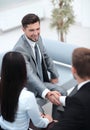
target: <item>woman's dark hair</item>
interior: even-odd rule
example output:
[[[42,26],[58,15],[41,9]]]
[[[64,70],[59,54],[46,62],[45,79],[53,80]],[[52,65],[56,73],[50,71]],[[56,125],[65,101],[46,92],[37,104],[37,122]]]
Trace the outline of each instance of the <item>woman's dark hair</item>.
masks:
[[[26,28],[28,26],[26,25],[37,23],[35,22],[39,22],[40,24],[40,20],[38,16],[34,14],[28,14],[24,16],[21,22],[23,27]]]
[[[18,106],[18,101],[20,93],[24,86],[25,86],[27,74],[26,73],[26,66],[24,58],[19,52],[9,52],[5,54],[3,58],[1,72],[1,85],[0,83],[1,87],[1,114],[5,120],[10,121],[8,122],[13,122],[15,119],[15,114],[17,110]]]

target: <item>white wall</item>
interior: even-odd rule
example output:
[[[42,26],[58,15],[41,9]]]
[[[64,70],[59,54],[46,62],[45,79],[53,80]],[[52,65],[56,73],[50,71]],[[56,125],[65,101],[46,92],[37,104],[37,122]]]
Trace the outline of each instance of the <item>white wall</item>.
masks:
[[[90,27],[90,13],[89,15],[90,9],[90,0],[74,0],[73,3],[73,7],[76,18],[76,22],[83,24],[82,25],[82,26],[89,27]],[[45,15],[45,17],[50,18],[51,16],[51,12],[53,8],[53,6],[51,0],[45,0],[44,3],[45,7],[44,5]]]
[[[90,0],[73,0],[73,7],[76,18],[76,22],[81,23],[81,25],[86,27],[90,27],[90,14],[89,16],[90,8]],[[45,14],[43,15],[47,18],[50,18],[51,16],[53,7],[52,0],[40,0],[42,1],[38,0],[40,1],[34,0],[31,1],[27,0],[25,1],[28,1],[31,6],[31,3],[35,4],[36,1],[39,5],[40,2],[40,6],[38,6],[39,9],[36,11],[38,12],[38,10],[42,10],[44,10],[40,12]],[[23,3],[21,2],[25,0],[18,0],[17,0],[17,1]],[[2,2],[1,0],[1,4],[2,6]],[[9,0],[6,2],[11,1]],[[35,7],[37,8],[37,6]]]
[[[90,27],[90,0],[82,0],[82,25],[88,27]]]
[[[74,11],[76,16],[76,22],[78,22],[82,24],[82,26],[89,27],[90,27],[90,13],[89,15],[90,9],[90,0],[74,0],[73,7],[74,7]]]
[[[27,5],[27,3],[23,3],[21,6],[16,6],[12,8],[8,7],[5,11],[3,8],[3,11],[0,11],[0,32],[3,32],[8,31],[17,27],[21,26],[21,20],[23,17],[25,15],[29,13],[33,13],[37,14],[40,18],[44,18],[44,8],[43,1],[41,0],[37,1],[33,0],[35,1],[30,3],[30,1]]]

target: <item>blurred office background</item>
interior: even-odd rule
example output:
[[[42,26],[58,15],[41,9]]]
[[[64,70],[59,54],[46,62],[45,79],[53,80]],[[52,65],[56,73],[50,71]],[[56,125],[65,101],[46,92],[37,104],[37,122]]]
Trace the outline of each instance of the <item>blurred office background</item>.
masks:
[[[53,39],[58,40],[56,29],[53,28],[52,30],[50,27],[50,20],[53,6],[51,0],[6,0],[0,0],[0,52],[2,52],[7,51],[12,49],[16,42],[23,32],[22,33],[21,24],[21,20],[24,15],[28,13],[36,13],[41,19],[41,33],[42,37],[49,38]],[[76,44],[87,47],[90,47],[90,13],[89,15],[90,9],[90,0],[74,0],[73,3],[73,7],[76,18],[75,17],[76,22],[75,24],[71,26],[68,33],[66,37],[66,41],[67,43]]]

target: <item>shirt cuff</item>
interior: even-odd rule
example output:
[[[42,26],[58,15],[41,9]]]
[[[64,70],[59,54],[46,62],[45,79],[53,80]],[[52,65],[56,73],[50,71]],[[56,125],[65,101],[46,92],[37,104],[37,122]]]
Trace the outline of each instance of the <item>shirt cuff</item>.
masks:
[[[45,99],[47,93],[51,91],[47,89],[45,89],[42,93],[42,97]]]
[[[59,99],[60,102],[64,107],[65,105],[66,96],[60,96]]]

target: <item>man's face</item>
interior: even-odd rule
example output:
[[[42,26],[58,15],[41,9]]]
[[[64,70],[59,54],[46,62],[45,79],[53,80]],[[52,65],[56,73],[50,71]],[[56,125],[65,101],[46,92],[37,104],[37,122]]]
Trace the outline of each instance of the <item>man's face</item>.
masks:
[[[23,30],[25,34],[28,38],[29,39],[35,42],[38,40],[40,33],[40,23],[39,22],[35,22],[37,23],[27,25],[27,27],[25,28],[23,28]]]

